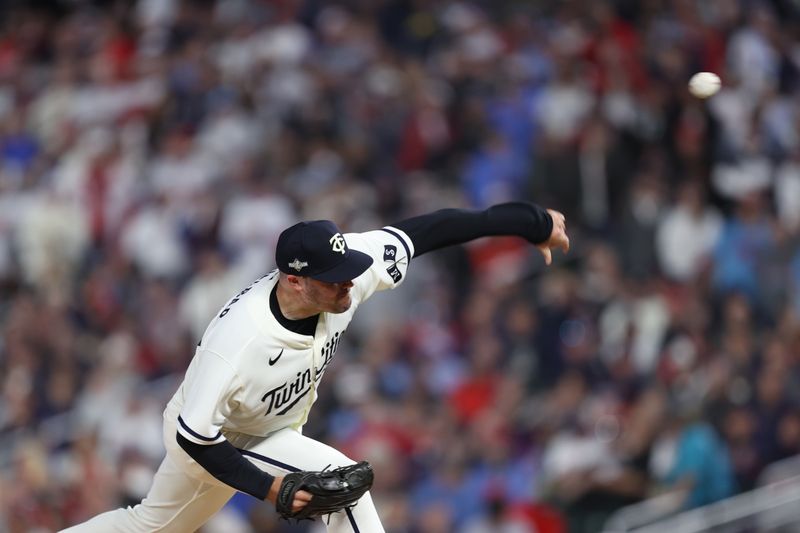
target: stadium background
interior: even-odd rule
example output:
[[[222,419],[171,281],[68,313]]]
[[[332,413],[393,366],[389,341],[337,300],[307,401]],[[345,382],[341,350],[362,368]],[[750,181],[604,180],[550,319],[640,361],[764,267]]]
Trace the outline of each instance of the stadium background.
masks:
[[[511,199],[527,199],[565,212],[574,248],[547,270],[531,246],[503,238],[431,254],[414,262],[404,287],[369,301],[344,339],[305,432],[376,465],[375,495],[389,533],[483,532],[598,531],[611,511],[670,489],[684,490],[688,509],[754,488],[766,464],[800,453],[800,109],[800,10],[796,2],[716,0],[466,2],[447,0],[267,0],[4,1],[0,10],[0,532],[49,531],[141,498],[162,455],[160,415],[207,321],[226,299],[272,266],[278,231],[300,218],[330,218],[354,232],[441,207],[476,207]],[[277,522],[270,506],[239,495],[204,531],[320,531]],[[685,81],[701,69],[720,73],[724,89],[707,102],[689,96]]]

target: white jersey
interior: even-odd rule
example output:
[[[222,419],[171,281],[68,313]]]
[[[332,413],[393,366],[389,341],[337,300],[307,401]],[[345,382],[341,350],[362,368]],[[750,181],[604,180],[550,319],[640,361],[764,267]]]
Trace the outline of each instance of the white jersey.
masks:
[[[232,298],[209,324],[187,370],[184,380],[167,407],[166,413],[178,413],[178,430],[183,437],[198,444],[211,444],[222,442],[228,432],[265,437],[286,427],[300,428],[306,422],[310,409],[317,397],[317,388],[357,307],[376,291],[397,287],[404,280],[414,245],[405,233],[395,228],[386,227],[380,230],[344,235],[348,246],[372,256],[372,266],[356,279],[350,292],[352,303],[347,311],[339,314],[321,313],[313,336],[296,333],[283,327],[270,310],[270,295],[280,278],[276,270],[259,279]]]

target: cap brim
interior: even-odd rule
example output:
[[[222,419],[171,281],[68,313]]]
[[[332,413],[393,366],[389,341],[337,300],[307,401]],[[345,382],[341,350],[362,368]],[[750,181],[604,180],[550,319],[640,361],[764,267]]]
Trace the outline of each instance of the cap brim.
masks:
[[[332,268],[321,273],[308,276],[315,280],[331,283],[339,283],[353,280],[362,274],[372,265],[373,261],[372,257],[360,251],[349,249],[348,254],[346,259]]]

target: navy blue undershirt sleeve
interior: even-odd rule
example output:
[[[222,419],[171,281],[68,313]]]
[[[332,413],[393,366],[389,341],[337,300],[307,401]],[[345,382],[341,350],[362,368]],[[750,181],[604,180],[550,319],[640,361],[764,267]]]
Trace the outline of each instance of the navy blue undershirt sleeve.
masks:
[[[177,433],[177,441],[182,449],[218,480],[237,490],[248,494],[262,501],[266,500],[270,488],[275,478],[269,474],[259,469],[247,460],[230,442],[226,441],[211,445],[202,445],[194,443]]]
[[[413,242],[416,257],[430,251],[488,236],[519,236],[535,244],[547,241],[552,231],[552,218],[546,210],[534,204],[526,202],[511,202],[493,206],[485,210],[445,209],[428,214],[410,218],[390,225],[405,232]]]

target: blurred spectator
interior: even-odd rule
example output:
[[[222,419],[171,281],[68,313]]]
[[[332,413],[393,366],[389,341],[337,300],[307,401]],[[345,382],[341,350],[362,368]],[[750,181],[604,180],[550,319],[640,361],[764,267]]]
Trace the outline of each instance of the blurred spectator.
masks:
[[[725,444],[708,423],[693,420],[696,415],[690,406],[676,406],[679,410],[664,429],[654,445],[651,467],[665,489],[681,491],[684,495],[684,508],[688,509],[712,503],[732,495],[736,491],[729,454]]]
[[[758,193],[752,193],[737,203],[734,216],[726,221],[714,253],[713,283],[718,294],[724,295],[731,292],[739,291],[746,295],[754,305],[760,305],[759,288],[759,259],[775,245],[772,225],[765,211],[763,200]]]
[[[711,254],[719,237],[723,222],[720,214],[705,203],[700,184],[695,182],[685,182],[679,190],[676,205],[669,210],[660,221],[656,237],[657,252],[661,271],[669,278],[679,282],[686,283],[696,278],[708,263]]]
[[[236,290],[240,286],[227,269],[225,260],[216,250],[206,250],[198,253],[196,271],[194,276],[184,289],[179,304],[179,313],[182,324],[190,330],[193,339],[200,339],[207,325],[216,313]]]
[[[569,525],[569,531],[582,532],[599,531],[612,512],[624,506],[637,502],[646,497],[648,488],[648,471],[651,449],[665,415],[665,398],[663,392],[657,389],[648,389],[642,393],[630,410],[626,420],[620,420],[617,413],[607,412],[597,418],[593,431],[596,444],[610,443],[605,452],[610,461],[596,460],[575,472],[564,474],[555,480],[554,497],[563,506]]]

